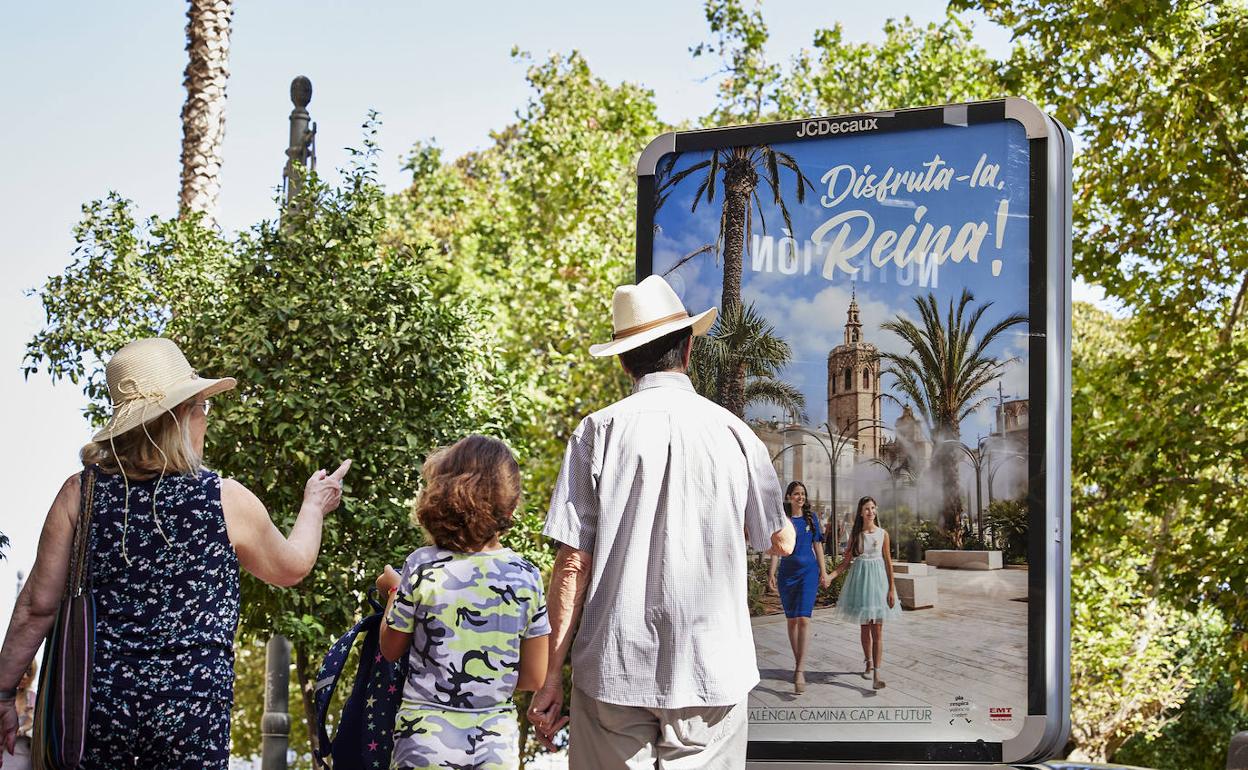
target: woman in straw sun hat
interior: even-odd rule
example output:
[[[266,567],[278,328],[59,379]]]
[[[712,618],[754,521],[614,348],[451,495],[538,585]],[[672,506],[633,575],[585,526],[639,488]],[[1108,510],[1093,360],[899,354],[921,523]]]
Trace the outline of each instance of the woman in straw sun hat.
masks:
[[[84,472],[68,478],[54,500],[45,523],[32,573],[18,598],[0,656],[0,744],[11,751],[18,723],[13,699],[17,682],[51,627],[66,584],[82,492],[89,488],[92,502],[88,521],[87,578],[96,609],[95,645],[87,719],[87,743],[82,768],[152,767],[224,768],[228,765],[230,712],[233,696],[233,641],[239,613],[239,566],[269,584],[294,586],[313,568],[319,549],[323,516],[337,508],[349,459],[331,474],[319,469],[307,482],[298,519],[287,537],[274,526],[263,504],[239,481],[221,478],[201,464],[210,397],[236,387],[234,378],[209,379],[197,376],[176,344],[166,338],[137,339],[116,352],[105,368],[113,410],[110,420],[81,451]]]

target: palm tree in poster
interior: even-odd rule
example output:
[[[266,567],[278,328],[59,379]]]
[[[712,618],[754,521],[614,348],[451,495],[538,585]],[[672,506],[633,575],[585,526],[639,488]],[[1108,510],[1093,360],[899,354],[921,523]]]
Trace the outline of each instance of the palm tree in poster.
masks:
[[[668,273],[699,254],[711,252],[723,259],[723,283],[720,307],[721,314],[729,315],[741,306],[741,285],[744,255],[753,232],[754,217],[756,212],[761,232],[766,233],[766,224],[759,192],[760,182],[765,182],[790,234],[793,230],[789,209],[781,191],[780,167],[792,170],[796,180],[795,200],[799,204],[804,202],[807,187],[813,192],[814,187],[792,156],[765,145],[715,149],[709,157],[679,171],[673,172],[681,153],[673,153],[664,157],[656,171],[656,211],[663,206],[677,186],[696,174],[700,180],[693,197],[691,212],[695,212],[701,202],[712,203],[721,186],[723,203],[716,241],[688,255],[671,268]],[[725,379],[717,384],[721,404],[739,416],[743,414],[745,381],[736,368],[730,367],[723,372]]]
[[[1001,359],[987,354],[987,350],[1008,328],[1028,322],[1025,315],[1014,313],[981,331],[977,329],[992,301],[971,308],[974,296],[965,288],[956,304],[951,299],[943,319],[934,294],[913,298],[919,317],[919,324],[901,316],[880,325],[882,329],[896,333],[910,349],[907,354],[881,352],[879,357],[889,363],[883,373],[895,377],[894,389],[914,404],[924,420],[934,444],[933,463],[940,473],[944,492],[941,511],[941,526],[960,543],[959,517],[961,510],[956,449],[962,421],[992,397],[981,394],[988,385],[1001,376],[1006,366],[1018,358]],[[898,397],[885,393],[886,398],[902,404]]]
[[[718,388],[726,372],[745,381],[741,409],[754,404],[772,404],[799,420],[804,419],[805,397],[798,388],[777,378],[778,373],[790,361],[792,354],[790,345],[774,333],[774,329],[751,305],[737,306],[731,314],[721,314],[707,336],[695,338],[690,365],[690,377],[697,393],[720,403]]]

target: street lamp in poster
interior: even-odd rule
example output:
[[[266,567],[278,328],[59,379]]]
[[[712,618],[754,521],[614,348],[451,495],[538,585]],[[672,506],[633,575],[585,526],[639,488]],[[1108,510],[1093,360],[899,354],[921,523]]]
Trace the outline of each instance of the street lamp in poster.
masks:
[[[791,557],[752,556],[749,597],[761,682],[750,696],[751,758],[1020,761],[1056,749],[1065,731],[1068,693],[1067,532],[1068,494],[1069,138],[1064,129],[1027,102],[1009,100],[663,135],[650,145],[639,164],[638,275],[664,275],[692,312],[718,305],[720,317],[708,338],[696,340],[690,369],[695,388],[745,419],[770,451],[799,540]]]

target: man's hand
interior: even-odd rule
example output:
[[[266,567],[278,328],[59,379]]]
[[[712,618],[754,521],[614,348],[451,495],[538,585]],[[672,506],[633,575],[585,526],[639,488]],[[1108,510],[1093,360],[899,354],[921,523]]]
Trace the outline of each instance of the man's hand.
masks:
[[[13,755],[18,725],[18,716],[16,710],[16,701],[12,700],[0,701],[0,745],[6,753]],[[3,763],[3,759],[0,755],[0,767]]]
[[[790,555],[793,551],[796,540],[796,533],[790,521],[786,518],[782,528],[771,534],[771,548],[766,552],[770,555],[782,557]]]
[[[543,687],[534,693],[528,712],[528,718],[535,728],[539,740],[548,751],[557,751],[552,738],[569,722],[569,717],[561,715],[563,700],[563,682],[561,676],[548,677]]]

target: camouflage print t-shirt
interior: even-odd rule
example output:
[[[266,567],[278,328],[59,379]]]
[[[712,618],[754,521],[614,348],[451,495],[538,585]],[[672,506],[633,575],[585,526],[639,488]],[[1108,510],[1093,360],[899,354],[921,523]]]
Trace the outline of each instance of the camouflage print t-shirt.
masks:
[[[412,634],[409,675],[403,694],[403,707],[423,706],[462,711],[493,711],[508,708],[518,679],[521,640],[551,633],[539,570],[509,549],[471,553],[454,552],[431,546],[418,549],[406,559],[396,599],[386,622],[395,630]]]

